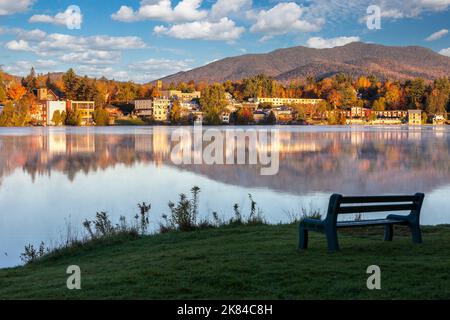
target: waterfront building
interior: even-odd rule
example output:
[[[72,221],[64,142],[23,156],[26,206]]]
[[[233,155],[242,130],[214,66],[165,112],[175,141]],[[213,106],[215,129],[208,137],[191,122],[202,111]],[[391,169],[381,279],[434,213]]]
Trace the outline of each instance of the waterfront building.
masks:
[[[171,103],[169,99],[161,98],[157,98],[153,99],[153,117],[155,121],[164,122],[170,121],[169,120],[169,115],[170,111]]]
[[[446,119],[444,115],[440,114],[437,114],[433,116],[432,120],[434,125],[444,125],[446,123]]]
[[[258,97],[252,101],[256,103],[259,105],[265,103],[270,104],[274,107],[278,107],[292,105],[317,105],[324,101],[325,100],[319,99],[309,99],[287,98],[282,98],[276,97],[272,98],[262,97]]]
[[[421,125],[422,123],[422,111],[420,110],[408,110],[408,124],[413,125]]]
[[[141,117],[151,117],[153,114],[153,100],[151,99],[146,99],[142,100],[136,100],[134,101],[135,109],[136,114]]]
[[[77,111],[80,112],[82,121],[81,120],[81,125],[93,125],[94,123],[93,115],[95,110],[95,102],[93,101],[73,101],[69,100],[68,102],[67,100],[67,109],[70,110],[72,109]]]
[[[52,121],[54,115],[57,111],[61,114],[67,111],[67,108],[66,101],[46,101],[44,105],[46,106],[42,109],[42,116],[41,114],[42,119],[46,125],[50,126],[54,126],[56,124]]]

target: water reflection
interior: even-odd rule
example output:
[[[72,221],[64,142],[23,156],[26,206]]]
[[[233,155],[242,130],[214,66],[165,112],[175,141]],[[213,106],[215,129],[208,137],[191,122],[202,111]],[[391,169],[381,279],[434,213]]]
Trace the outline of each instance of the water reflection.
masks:
[[[330,193],[336,192],[352,195],[425,192],[427,196],[424,206],[423,224],[450,223],[450,214],[447,201],[450,190],[450,137],[448,128],[419,128],[397,127],[378,128],[302,127],[280,127],[280,141],[276,146],[280,155],[280,168],[277,176],[261,176],[259,165],[173,165],[170,155],[175,142],[171,142],[172,127],[156,127],[151,128],[50,128],[0,129],[0,267],[17,265],[20,261],[19,256],[25,244],[56,240],[64,233],[64,224],[68,218],[76,226],[99,210],[106,210],[115,220],[121,215],[131,216],[136,212],[135,204],[143,201],[152,202],[152,223],[156,229],[161,213],[167,213],[167,203],[194,185],[201,186],[201,212],[205,216],[216,210],[222,216],[232,215],[232,204],[237,203],[244,209],[249,205],[247,195],[251,192],[270,222],[287,221],[286,210],[296,210],[311,205],[325,210]]]
[[[419,190],[427,192],[450,183],[450,138],[446,129],[359,129],[337,130],[322,128],[316,130],[297,128],[282,129],[280,136],[280,143],[272,147],[278,149],[280,156],[280,170],[276,177],[262,177],[256,166],[242,165],[182,165],[180,169],[203,175],[211,179],[233,185],[267,188],[278,191],[299,194],[318,192],[339,192],[347,194],[413,192]],[[173,129],[166,127],[157,127],[147,130],[130,129],[116,133],[112,130],[49,130],[20,135],[11,135],[3,133],[0,137],[0,182],[17,169],[22,169],[34,178],[38,175],[50,175],[53,171],[62,173],[72,182],[78,173],[88,174],[121,164],[131,167],[137,164],[146,164],[151,163],[157,166],[173,166],[170,155],[175,143],[170,141]]]

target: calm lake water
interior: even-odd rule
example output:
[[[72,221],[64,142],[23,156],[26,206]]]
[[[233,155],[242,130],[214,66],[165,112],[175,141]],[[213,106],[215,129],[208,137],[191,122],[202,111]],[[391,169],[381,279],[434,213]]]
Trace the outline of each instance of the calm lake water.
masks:
[[[169,212],[167,202],[177,200],[179,193],[187,193],[195,185],[200,186],[201,216],[207,217],[216,212],[223,217],[232,217],[233,204],[239,204],[244,214],[248,214],[250,202],[247,195],[251,193],[267,220],[274,223],[290,221],[290,213],[301,213],[301,208],[325,210],[331,193],[342,193],[346,195],[390,194],[423,192],[427,194],[421,223],[429,225],[450,223],[450,129],[446,127],[411,128],[406,126],[390,127],[277,127],[280,131],[280,170],[276,176],[260,176],[260,167],[253,165],[175,165],[170,159],[172,127],[72,128],[42,128],[0,129],[0,268],[20,264],[20,254],[27,243],[38,245],[42,240],[49,244],[60,241],[66,232],[66,225],[70,224],[82,232],[81,221],[93,218],[97,211],[107,211],[116,222],[121,215],[132,218],[137,212],[137,203],[145,201],[152,204],[151,216],[153,229],[157,228],[162,214]]]

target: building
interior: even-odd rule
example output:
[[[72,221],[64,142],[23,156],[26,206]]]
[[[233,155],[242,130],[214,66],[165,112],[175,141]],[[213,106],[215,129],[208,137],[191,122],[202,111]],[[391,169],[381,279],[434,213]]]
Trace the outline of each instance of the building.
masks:
[[[260,105],[261,104],[265,103],[270,104],[274,107],[278,107],[292,105],[315,105],[319,104],[325,100],[319,99],[309,99],[287,98],[265,98],[259,97],[255,99],[254,98],[254,102]]]
[[[178,90],[163,90],[165,91],[161,91],[161,97],[167,99],[173,100],[175,99],[179,100],[183,102],[191,101],[195,99],[200,99],[201,97],[201,92],[197,91],[186,93]]]
[[[35,90],[34,89],[34,93],[37,98],[37,100],[44,101],[55,101],[59,100],[59,97],[51,90],[47,88],[40,88]]]
[[[230,113],[226,112],[223,112],[221,115],[221,119],[223,124],[229,124],[230,122]]]
[[[45,101],[45,106],[42,111],[42,119],[45,124],[49,126],[53,126],[56,125],[53,121],[53,119],[55,112],[59,112],[61,114],[67,111],[67,106],[66,101]]]
[[[383,118],[390,119],[388,118],[394,119],[392,118],[400,119],[405,118],[408,116],[408,112],[403,110],[386,110],[382,111],[373,111],[375,114],[377,118]]]
[[[294,114],[292,109],[287,107],[279,107],[281,108],[277,108],[273,109],[273,112],[276,118],[278,124],[279,123],[288,123],[293,121],[294,119]]]
[[[146,100],[136,100],[134,101],[135,109],[136,114],[141,117],[151,117],[153,114],[153,100],[149,99],[144,99]]]
[[[267,116],[266,112],[261,110],[257,110],[253,112],[253,118],[255,123],[260,123],[264,122]]]
[[[421,125],[422,123],[422,111],[420,110],[408,110],[408,124],[411,125]]]
[[[161,98],[157,98],[153,99],[153,117],[155,121],[164,122],[170,121],[169,120],[169,116],[170,111],[171,103],[169,99]]]
[[[444,125],[446,123],[446,119],[444,115],[440,114],[436,114],[435,116],[434,114],[432,121],[433,119],[433,124],[436,125]]]
[[[0,115],[2,113],[5,106],[1,104],[0,105]]]
[[[67,101],[67,108],[68,110],[72,109],[77,111],[80,112],[81,116],[81,125],[93,125],[94,123],[93,115],[95,110],[95,102],[93,101]]]

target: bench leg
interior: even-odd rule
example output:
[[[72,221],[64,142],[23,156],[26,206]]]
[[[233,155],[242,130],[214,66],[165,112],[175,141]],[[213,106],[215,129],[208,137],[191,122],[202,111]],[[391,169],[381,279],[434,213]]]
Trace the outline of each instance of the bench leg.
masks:
[[[300,225],[299,232],[299,249],[304,250],[306,250],[308,247],[308,230],[305,228],[301,226]]]
[[[413,243],[417,244],[421,244],[422,242],[422,233],[419,225],[412,224],[409,226],[412,234],[412,239]]]
[[[394,230],[393,225],[385,225],[385,231],[384,240],[387,241],[391,241],[393,240],[393,236]]]
[[[331,229],[325,230],[325,233],[327,238],[328,246],[328,250],[331,252],[339,251],[339,244],[337,234],[337,230],[335,229]]]

